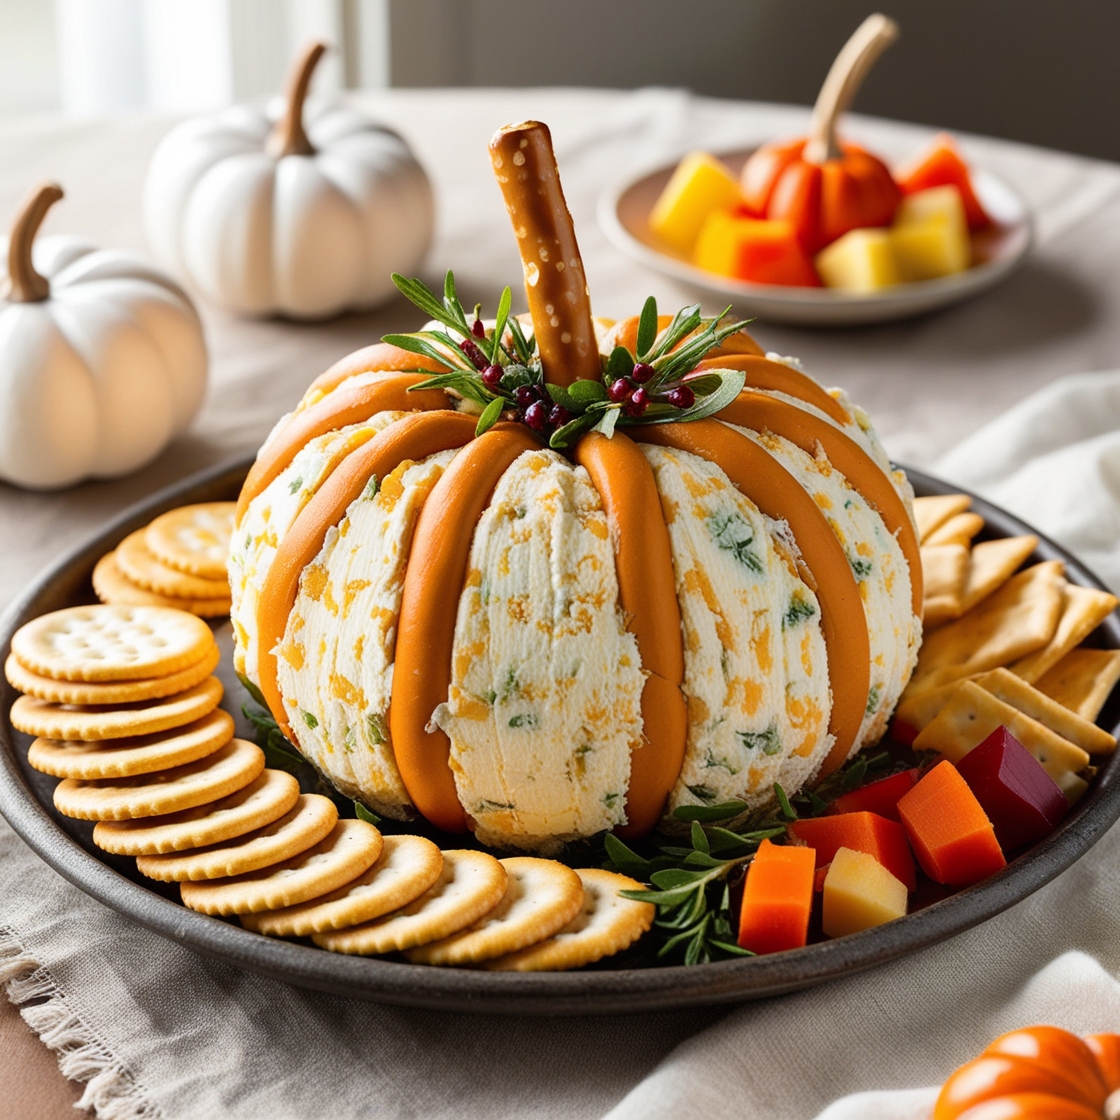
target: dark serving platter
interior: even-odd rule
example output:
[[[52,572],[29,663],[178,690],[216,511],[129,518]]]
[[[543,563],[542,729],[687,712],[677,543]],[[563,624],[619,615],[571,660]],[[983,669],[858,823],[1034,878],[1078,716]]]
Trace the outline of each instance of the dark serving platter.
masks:
[[[607,1014],[732,1002],[774,996],[868,969],[954,936],[998,914],[1046,884],[1084,854],[1120,816],[1120,753],[1106,759],[1084,797],[1052,835],[1014,860],[996,876],[894,922],[861,933],[770,956],[729,960],[693,966],[598,968],[579,972],[519,974],[437,968],[330,953],[309,945],[259,936],[234,923],[189,911],[178,902],[174,885],[157,884],[140,876],[132,860],[106,855],[91,843],[92,824],[61,817],[52,806],[54,780],[29,769],[25,760],[30,737],[14,731],[8,719],[15,692],[6,681],[0,681],[0,811],[21,837],[56,871],[95,899],[152,930],[198,952],[291,984],[378,1002],[481,1013],[558,1015]],[[199,473],[131,508],[34,582],[0,619],[0,657],[7,658],[12,633],[25,621],[52,610],[93,600],[89,577],[97,558],[162,511],[185,503],[235,498],[250,463],[245,460]],[[1023,522],[975,497],[974,508],[986,519],[985,538],[1034,532]],[[1042,537],[1033,560],[1064,559],[1071,582],[1101,588],[1097,578],[1058,546]],[[1089,644],[1120,649],[1120,621],[1114,613],[1096,631]],[[915,471],[907,471],[919,496],[960,490]],[[1120,696],[1114,696],[1102,711],[1100,723],[1114,733],[1120,730]],[[236,712],[243,697],[235,680],[227,676],[227,708]]]

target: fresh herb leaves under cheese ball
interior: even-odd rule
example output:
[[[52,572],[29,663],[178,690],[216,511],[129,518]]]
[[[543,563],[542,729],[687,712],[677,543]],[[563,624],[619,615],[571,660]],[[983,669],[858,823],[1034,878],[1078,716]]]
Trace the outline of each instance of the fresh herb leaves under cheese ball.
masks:
[[[450,272],[441,297],[417,280],[396,277],[397,285],[431,321],[417,333],[391,336],[328,369],[267,439],[240,495],[230,561],[237,668],[302,753],[339,789],[391,817],[424,818],[445,831],[471,831],[492,847],[545,851],[610,829],[628,838],[647,833],[680,807],[740,802],[753,811],[772,799],[775,783],[792,792],[825,776],[880,735],[912,671],[921,637],[921,571],[908,482],[892,469],[866,416],[840,392],[824,390],[790,359],[764,354],[739,323],[689,307],[665,318],[650,298],[637,317],[612,324],[592,317],[582,265],[545,126],[532,122],[499,130],[490,153],[521,250],[529,315],[514,317],[507,287],[491,321],[463,307]]]

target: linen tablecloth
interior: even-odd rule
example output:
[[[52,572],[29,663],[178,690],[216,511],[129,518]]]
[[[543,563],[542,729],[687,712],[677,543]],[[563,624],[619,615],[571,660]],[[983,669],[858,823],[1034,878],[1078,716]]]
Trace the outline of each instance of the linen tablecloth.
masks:
[[[1060,879],[1011,911],[950,943],[854,979],[767,1003],[667,1014],[572,1020],[480,1018],[385,1008],[301,991],[207,960],[137,927],[65,884],[0,821],[0,977],[14,980],[10,993],[48,1044],[63,1051],[66,1073],[90,1081],[85,1100],[105,1117],[255,1116],[732,1117],[810,1118],[845,1093],[930,1086],[1002,1028],[1039,1016],[1082,1030],[1117,1026],[1118,920],[1112,900],[1120,835],[1115,833]],[[1120,365],[1120,167],[993,140],[964,138],[967,155],[1017,187],[1037,215],[1038,249],[1004,286],[964,306],[904,324],[826,332],[758,325],[755,334],[767,348],[799,356],[821,381],[844,385],[871,413],[892,456],[922,468],[1022,398],[1064,376]],[[629,93],[562,90],[403,92],[362,95],[360,100],[407,136],[434,179],[440,222],[426,275],[454,267],[464,301],[493,304],[502,286],[521,276],[514,241],[487,161],[486,140],[500,124],[535,116],[551,125],[597,314],[632,315],[651,292],[664,308],[692,301],[691,292],[628,261],[609,246],[594,219],[595,199],[606,184],[695,147],[734,148],[804,128],[805,110],[699,99],[671,89]],[[416,320],[400,300],[384,310],[320,325],[238,321],[202,306],[212,360],[210,398],[191,432],[138,476],[46,497],[0,487],[0,602],[124,505],[205,465],[252,450],[315,374],[347,351]],[[68,197],[48,218],[49,230],[84,233],[102,243],[143,251],[138,201],[146,161],[171,122],[139,116],[98,123],[29,119],[1,124],[0,214],[11,213],[30,185],[47,176],[62,181]],[[929,130],[852,117],[849,134],[893,156],[907,155],[928,138]],[[30,1075],[14,1041],[0,1060],[0,1114]],[[921,1090],[902,1100],[836,1104],[843,1115],[872,1115],[875,1108],[926,1107]],[[60,1114],[44,1097],[41,1115]]]

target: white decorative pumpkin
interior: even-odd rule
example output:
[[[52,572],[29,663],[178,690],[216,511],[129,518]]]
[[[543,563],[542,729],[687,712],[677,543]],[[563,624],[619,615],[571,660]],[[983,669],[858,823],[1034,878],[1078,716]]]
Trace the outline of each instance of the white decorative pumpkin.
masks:
[[[326,47],[314,43],[296,65],[283,114],[241,105],[215,115],[186,122],[164,137],[153,158],[144,189],[143,210],[146,235],[157,259],[210,299],[234,311],[252,315],[282,314],[293,318],[316,319],[379,303],[395,294],[390,273],[416,271],[431,242],[434,217],[433,195],[426,175],[402,137],[348,107],[327,108],[304,123],[303,107],[311,74]]]
[[[33,194],[17,218],[6,243],[0,238],[0,257],[7,265],[0,315],[0,479],[33,489],[63,488],[88,477],[113,477],[133,472],[157,456],[193,420],[205,394],[208,360],[201,324],[190,300],[174,281],[144,261],[120,251],[102,250],[80,238],[54,235],[35,243],[35,234],[49,207],[63,196],[60,187],[47,183]]]

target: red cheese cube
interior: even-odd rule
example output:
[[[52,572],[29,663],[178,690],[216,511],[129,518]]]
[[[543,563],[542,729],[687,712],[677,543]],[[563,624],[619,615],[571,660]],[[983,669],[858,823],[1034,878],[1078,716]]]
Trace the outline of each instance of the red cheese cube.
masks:
[[[871,812],[862,811],[794,821],[788,827],[789,834],[797,841],[815,850],[817,866],[831,862],[837,851],[843,847],[870,855],[912,891],[916,886],[916,871],[906,835],[900,824]]]
[[[1006,862],[992,826],[979,802],[953,764],[945,759],[928,772],[898,803],[899,814],[918,862],[926,874],[936,882],[956,887],[972,885],[1005,866]]]
[[[957,768],[992,823],[1001,847],[1006,850],[1033,842],[1049,834],[1060,822],[1068,808],[1066,797],[1042,766],[1005,727],[1000,726],[958,762]]]
[[[917,781],[920,773],[919,769],[911,769],[874,782],[836,798],[828,810],[832,814],[867,811],[897,822],[899,818],[897,804],[900,798],[912,788]]]
[[[937,186],[954,185],[960,192],[969,228],[974,231],[991,225],[992,221],[975,194],[968,166],[960,154],[952,138],[946,134],[940,134],[935,139],[931,147],[910,165],[896,170],[895,178],[904,195],[911,194]]]
[[[776,845],[765,839],[761,844],[748,869],[743,891],[738,938],[739,946],[757,954],[765,954],[806,945],[813,897],[814,861],[812,852],[804,848]]]

